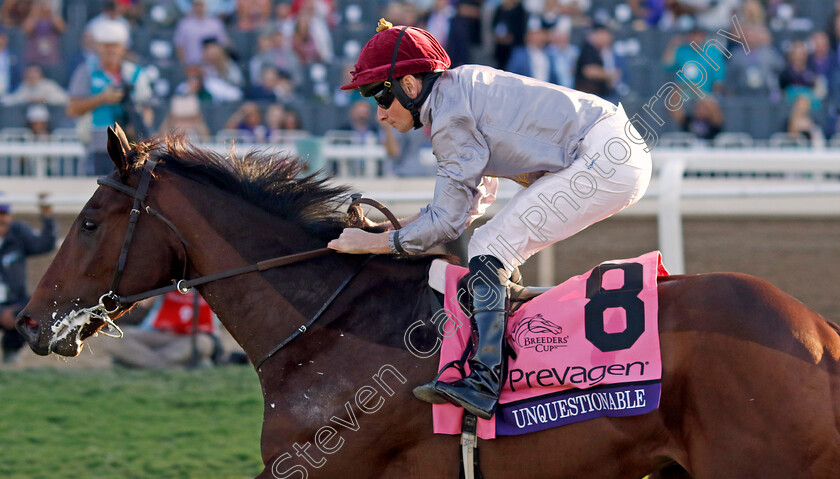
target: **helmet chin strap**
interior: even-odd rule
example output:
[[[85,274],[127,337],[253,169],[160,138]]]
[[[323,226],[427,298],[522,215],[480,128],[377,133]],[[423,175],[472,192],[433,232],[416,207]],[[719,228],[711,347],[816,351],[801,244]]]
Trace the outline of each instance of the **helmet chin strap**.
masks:
[[[441,73],[435,72],[424,76],[421,89],[417,97],[413,99],[407,96],[399,81],[393,82],[390,88],[401,105],[411,113],[414,121],[414,129],[418,129],[423,126],[420,120],[420,108],[430,93],[434,84],[439,77]]]
[[[399,81],[395,81],[394,77],[394,73],[401,40],[405,32],[408,27],[403,27],[400,32],[397,38],[392,56],[392,61],[389,71],[388,80],[383,84],[392,90],[396,99],[400,102],[400,104],[410,112],[414,121],[414,129],[418,129],[422,127],[420,119],[420,108],[431,91],[433,85],[440,75],[440,72],[434,72],[425,76],[423,80],[421,90],[415,99],[411,99],[404,91]]]

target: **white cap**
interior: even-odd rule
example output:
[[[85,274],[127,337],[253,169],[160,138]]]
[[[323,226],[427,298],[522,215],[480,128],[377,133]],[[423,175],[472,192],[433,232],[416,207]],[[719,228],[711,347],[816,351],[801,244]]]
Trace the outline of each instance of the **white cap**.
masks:
[[[26,117],[27,121],[31,123],[38,122],[47,122],[49,119],[49,112],[46,106],[42,104],[36,104],[29,106],[26,112]]]
[[[109,20],[104,20],[96,23],[92,33],[93,39],[98,43],[108,43],[127,44],[129,37],[129,32],[127,27],[121,22]]]

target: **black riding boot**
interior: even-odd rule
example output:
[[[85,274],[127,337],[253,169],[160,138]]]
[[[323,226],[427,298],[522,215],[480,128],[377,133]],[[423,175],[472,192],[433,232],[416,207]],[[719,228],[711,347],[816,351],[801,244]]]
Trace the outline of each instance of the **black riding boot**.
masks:
[[[435,386],[435,390],[451,402],[461,406],[474,415],[489,420],[495,412],[500,392],[505,380],[507,359],[503,348],[508,307],[507,279],[501,262],[492,256],[474,257],[469,263],[471,275],[469,285],[472,291],[472,317],[478,338],[474,354],[468,361],[471,372],[468,377],[449,383],[438,381]]]

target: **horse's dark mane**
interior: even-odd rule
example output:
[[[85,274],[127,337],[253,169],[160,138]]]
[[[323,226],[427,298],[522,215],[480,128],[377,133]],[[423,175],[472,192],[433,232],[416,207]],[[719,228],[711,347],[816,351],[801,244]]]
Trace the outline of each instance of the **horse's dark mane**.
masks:
[[[277,216],[296,223],[318,237],[335,237],[335,233],[348,225],[346,217],[339,209],[341,203],[347,199],[350,187],[328,185],[325,179],[312,174],[304,175],[305,165],[297,157],[261,151],[251,151],[239,158],[232,152],[227,156],[197,147],[187,142],[182,134],[147,140],[138,144],[129,157],[133,168],[139,168],[150,155],[158,161],[161,166],[189,179],[221,190],[240,197],[257,206]]]
[[[132,169],[139,169],[151,155],[165,168],[170,169],[179,175],[205,185],[212,186],[245,199],[250,203],[289,221],[295,222],[310,233],[325,241],[336,238],[343,228],[350,226],[347,216],[341,208],[342,204],[347,203],[350,187],[345,185],[327,185],[327,179],[313,174],[301,175],[306,166],[295,156],[257,151],[248,152],[244,157],[238,157],[232,152],[227,156],[197,147],[189,143],[183,135],[168,135],[163,137],[146,140],[131,150],[128,159]],[[399,260],[411,263],[418,261],[425,262],[435,258],[440,258],[454,264],[461,263],[456,256],[445,254],[424,254],[403,257]]]

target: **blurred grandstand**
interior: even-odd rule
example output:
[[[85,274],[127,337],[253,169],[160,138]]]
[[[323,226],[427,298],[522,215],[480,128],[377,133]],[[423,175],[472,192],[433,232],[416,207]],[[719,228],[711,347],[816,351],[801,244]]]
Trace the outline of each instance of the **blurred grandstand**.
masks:
[[[631,113],[640,112],[675,75],[663,61],[669,47],[691,31],[702,29],[712,38],[720,28],[732,32],[731,16],[736,15],[742,27],[766,35],[768,58],[775,58],[774,68],[763,70],[748,63],[740,69],[735,56],[725,61],[730,70],[713,92],[724,119],[718,134],[705,139],[673,117],[660,100],[652,108],[665,122],[655,126],[660,134],[660,145],[675,148],[703,145],[723,148],[840,146],[837,122],[840,91],[837,16],[835,2],[820,0],[783,1],[727,0],[650,1],[646,0],[525,0],[526,30],[567,28],[571,45],[582,47],[593,24],[605,25],[613,34],[612,52],[621,71],[614,97]],[[242,98],[231,102],[200,97],[200,112],[208,130],[195,140],[206,143],[223,143],[234,138],[239,143],[283,143],[293,145],[306,135],[329,138],[346,123],[354,97],[338,90],[361,47],[371,37],[378,17],[386,16],[396,24],[411,23],[445,34],[449,26],[474,33],[463,53],[470,61],[504,68],[494,54],[501,31],[511,27],[499,11],[518,7],[519,1],[420,0],[412,2],[377,0],[206,0],[210,12],[222,19],[229,40],[228,51],[243,75]],[[153,80],[156,101],[152,131],[157,132],[168,114],[179,86],[187,80],[187,65],[181,60],[175,40],[177,26],[192,8],[188,0],[2,0],[2,33],[8,37],[8,52],[20,62],[4,84],[0,70],[0,143],[77,142],[76,120],[68,117],[62,104],[47,104],[50,137],[32,132],[26,119],[32,103],[4,101],[21,85],[20,73],[34,38],[25,25],[30,10],[46,1],[66,24],[58,40],[60,64],[43,63],[44,75],[66,89],[73,71],[85,56],[85,31],[90,21],[106,10],[115,10],[131,26],[130,49],[136,62],[145,66]],[[293,119],[264,122],[257,134],[250,124],[241,129],[229,122],[247,101],[256,103],[262,114],[279,102]],[[794,88],[779,80],[790,66],[785,64],[787,53],[801,40],[808,52],[807,74],[795,75]],[[60,176],[82,174],[78,158],[42,167],[39,174]],[[802,130],[791,127],[794,99],[805,94],[811,100]],[[8,155],[0,175],[35,175],[37,168]],[[825,59],[820,59],[818,32],[825,32],[829,50]],[[270,84],[261,84],[266,61],[276,70]],[[385,167],[359,169],[365,176],[389,174]],[[735,52],[742,47],[730,40],[726,47]],[[752,48],[751,53],[757,60],[760,48]],[[513,48],[525,42],[515,38]]]

